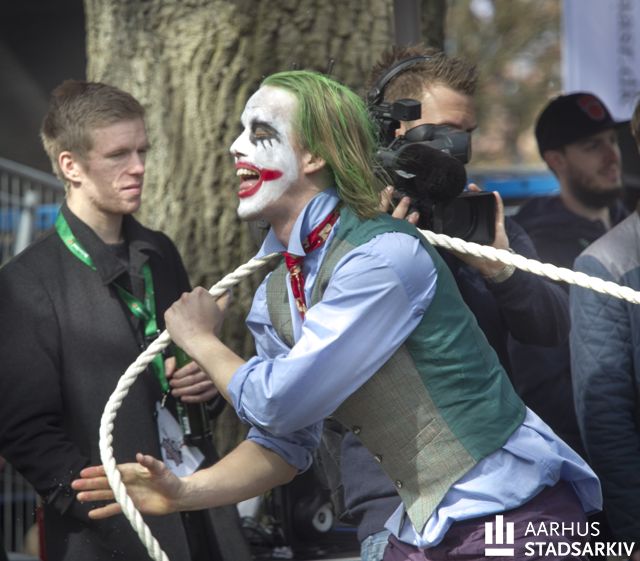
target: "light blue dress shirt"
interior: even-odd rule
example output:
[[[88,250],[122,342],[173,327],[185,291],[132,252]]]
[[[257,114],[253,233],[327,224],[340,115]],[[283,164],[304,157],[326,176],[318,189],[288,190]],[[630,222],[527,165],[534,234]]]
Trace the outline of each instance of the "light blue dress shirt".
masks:
[[[319,443],[323,419],[332,414],[343,401],[360,387],[388,360],[419,324],[434,295],[438,278],[433,262],[416,238],[403,233],[385,233],[352,250],[338,262],[321,301],[310,307],[303,322],[296,308],[289,286],[289,298],[295,343],[291,349],[280,339],[270,322],[266,301],[266,278],[257,291],[247,321],[256,343],[257,355],[236,371],[228,387],[235,409],[242,420],[252,425],[247,437],[282,456],[287,462],[301,470],[308,468],[312,460],[312,452]],[[586,512],[601,509],[600,483],[585,462],[556,436],[533,412],[527,411],[525,421],[512,435],[502,448],[481,461],[450,489],[423,529],[413,529],[401,506],[388,521],[387,526],[400,540],[422,547],[436,546],[454,521],[477,517],[517,507],[560,479],[572,482]],[[314,197],[300,214],[293,227],[288,247],[284,248],[270,230],[257,256],[285,250],[303,256],[302,240],[340,202],[334,189],[328,189]],[[339,219],[327,242],[304,259],[305,296],[308,304],[320,265],[333,236],[340,226]]]

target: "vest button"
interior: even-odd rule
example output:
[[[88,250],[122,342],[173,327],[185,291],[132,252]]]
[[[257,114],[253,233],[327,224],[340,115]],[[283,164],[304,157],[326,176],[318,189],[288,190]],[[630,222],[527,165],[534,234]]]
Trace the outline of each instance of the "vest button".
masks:
[[[396,488],[401,489],[403,485],[403,482],[399,480],[396,480],[395,483]]]
[[[377,454],[377,455],[374,456],[374,459],[379,463],[381,463],[383,459],[382,455]]]
[[[353,426],[352,428],[352,432],[355,436],[356,435],[360,434],[361,430],[361,427],[357,426]]]

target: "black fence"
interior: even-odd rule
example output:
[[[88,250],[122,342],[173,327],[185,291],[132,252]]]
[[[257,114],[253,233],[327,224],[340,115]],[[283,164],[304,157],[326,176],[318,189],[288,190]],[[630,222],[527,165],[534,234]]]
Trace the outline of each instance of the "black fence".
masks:
[[[52,226],[59,207],[64,197],[64,187],[53,175],[47,174],[12,161],[0,157],[0,266],[31,243],[38,235]],[[6,550],[10,552],[24,552],[29,549],[27,540],[37,540],[37,535],[32,528],[35,524],[37,497],[31,486],[8,463],[0,472],[0,526]],[[12,553],[9,559],[31,559],[33,558]]]

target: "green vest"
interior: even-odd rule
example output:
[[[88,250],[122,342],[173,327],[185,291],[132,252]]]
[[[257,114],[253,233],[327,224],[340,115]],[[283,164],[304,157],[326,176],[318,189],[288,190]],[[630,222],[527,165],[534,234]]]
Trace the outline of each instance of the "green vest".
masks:
[[[433,261],[437,271],[437,284],[434,297],[419,325],[389,360],[362,386],[341,404],[333,416],[360,438],[394,483],[415,528],[420,532],[449,488],[479,461],[501,447],[524,419],[525,408],[471,312],[463,302],[451,273],[436,251],[410,224],[382,215],[372,220],[361,221],[346,206],[342,210],[335,235],[320,268],[312,293],[311,306],[320,301],[338,261],[351,250],[385,232],[403,232],[418,238]],[[293,341],[285,265],[281,264],[272,273],[267,286],[267,303],[272,325],[283,341],[293,347]]]

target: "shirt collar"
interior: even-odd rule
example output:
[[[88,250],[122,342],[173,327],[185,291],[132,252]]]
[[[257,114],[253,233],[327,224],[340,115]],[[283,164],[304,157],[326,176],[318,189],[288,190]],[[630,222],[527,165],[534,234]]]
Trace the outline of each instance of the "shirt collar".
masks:
[[[335,207],[339,203],[339,199],[336,189],[332,187],[324,190],[313,197],[307,204],[297,218],[293,226],[287,248],[278,240],[272,229],[270,229],[256,257],[261,257],[273,253],[279,253],[285,251],[295,255],[304,255],[305,252],[302,245],[303,241],[308,235]]]

